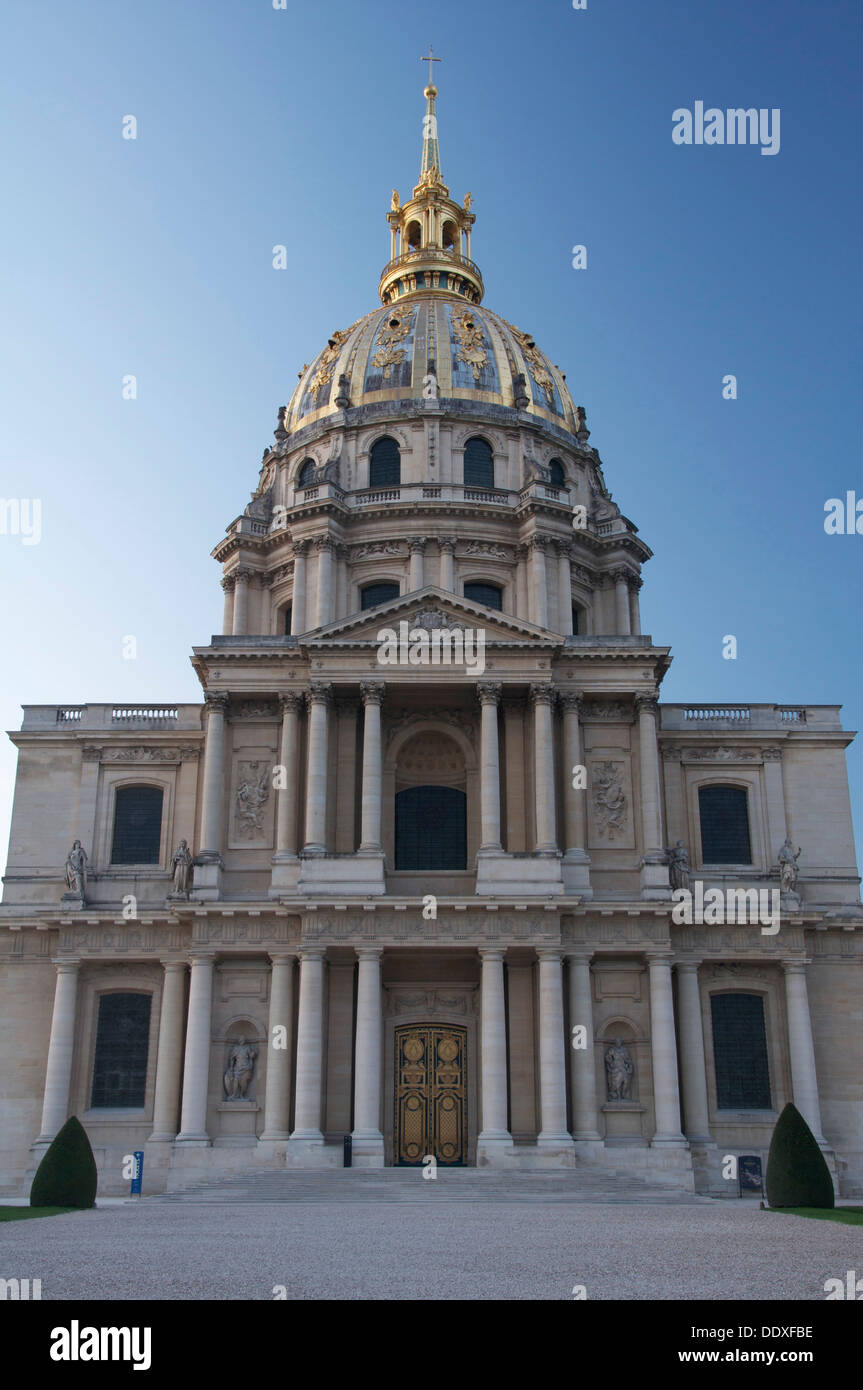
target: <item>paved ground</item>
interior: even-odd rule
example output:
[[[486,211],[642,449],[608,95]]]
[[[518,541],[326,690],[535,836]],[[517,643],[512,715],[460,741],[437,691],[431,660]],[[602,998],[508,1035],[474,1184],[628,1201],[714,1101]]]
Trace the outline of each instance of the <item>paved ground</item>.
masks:
[[[288,1299],[572,1299],[574,1285],[584,1285],[588,1299],[685,1300],[703,1298],[824,1300],[824,1280],[863,1270],[863,1229],[763,1212],[754,1203],[673,1198],[647,1190],[626,1203],[618,1190],[578,1191],[567,1174],[493,1175],[462,1169],[426,1182],[418,1171],[336,1172],[261,1174],[178,1195],[0,1227],[0,1277],[41,1278],[43,1299],[272,1299],[274,1286],[284,1284]]]

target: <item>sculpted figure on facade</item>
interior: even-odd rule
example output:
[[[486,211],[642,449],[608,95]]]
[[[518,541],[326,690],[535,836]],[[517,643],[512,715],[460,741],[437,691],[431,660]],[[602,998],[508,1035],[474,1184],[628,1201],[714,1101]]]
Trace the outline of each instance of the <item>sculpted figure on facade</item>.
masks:
[[[76,839],[65,862],[65,876],[68,892],[78,897],[84,902],[86,894],[86,882],[88,857],[81,844],[80,840]]]
[[[188,898],[192,882],[192,870],[193,860],[187,841],[184,837],[179,843],[172,857],[173,891],[174,895],[183,898]]]
[[[634,1073],[634,1063],[629,1049],[620,1038],[615,1038],[614,1043],[606,1049],[604,1058],[606,1074],[608,1100],[630,1100]]]
[[[268,773],[266,767],[263,774],[257,782],[246,778],[240,782],[235,795],[237,830],[245,836],[254,837],[263,829],[263,817],[265,806],[269,798]],[[259,764],[250,764],[253,776]]]
[[[258,1049],[247,1042],[245,1037],[241,1036],[229,1051],[227,1068],[224,1075],[224,1087],[227,1100],[238,1100],[247,1099],[247,1092],[252,1079]]]
[[[666,861],[669,867],[669,877],[672,890],[679,889],[689,889],[690,877],[690,870],[688,852],[682,840],[678,840],[675,846],[666,851]]]
[[[593,789],[593,802],[600,834],[607,834],[609,840],[613,840],[615,831],[622,833],[625,829],[627,799],[623,791],[622,781],[619,765],[612,762],[601,762],[594,765],[592,781]]]
[[[791,838],[787,836],[778,854],[780,877],[781,892],[791,894],[796,892],[798,877],[797,861],[801,852],[800,848],[794,853]]]

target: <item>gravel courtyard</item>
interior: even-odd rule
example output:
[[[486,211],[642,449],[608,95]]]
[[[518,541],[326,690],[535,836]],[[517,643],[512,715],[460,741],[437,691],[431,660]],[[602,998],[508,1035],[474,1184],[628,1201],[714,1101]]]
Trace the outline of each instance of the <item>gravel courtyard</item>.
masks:
[[[449,1300],[572,1299],[574,1285],[584,1285],[589,1300],[782,1299],[824,1301],[824,1280],[863,1270],[863,1228],[762,1212],[755,1203],[642,1195],[635,1200],[569,1200],[559,1186],[505,1184],[478,1197],[454,1185],[449,1193],[443,1173],[440,1182],[386,1185],[369,1177],[309,1187],[300,1180],[287,1201],[256,1178],[251,1187],[235,1182],[193,1193],[107,1206],[93,1211],[2,1225],[2,1277],[41,1278],[43,1300],[110,1299],[273,1299],[273,1286],[284,1285],[288,1299],[444,1299]]]

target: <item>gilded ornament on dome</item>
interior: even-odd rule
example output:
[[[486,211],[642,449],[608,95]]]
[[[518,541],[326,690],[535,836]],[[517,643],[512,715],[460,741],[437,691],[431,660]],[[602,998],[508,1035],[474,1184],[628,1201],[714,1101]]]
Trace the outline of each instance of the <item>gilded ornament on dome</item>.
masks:
[[[549,405],[553,404],[555,385],[553,378],[545,366],[543,357],[530,335],[521,331],[513,326],[513,330],[516,335],[523,354],[530,367],[532,377],[536,383],[544,392]]]
[[[316,396],[324,386],[329,384],[344,341],[348,333],[344,331],[335,331],[328,341],[328,345],[321,357],[319,364],[309,384],[309,390]]]
[[[406,349],[398,345],[410,334],[412,327],[412,316],[406,314],[404,317],[394,316],[389,319],[385,328],[380,331],[378,337],[379,347],[372,358],[373,366],[383,370],[384,380],[390,379],[393,366],[401,365],[407,355]]]
[[[453,334],[459,344],[459,350],[456,356],[456,361],[462,362],[471,368],[475,382],[478,382],[482,369],[487,365],[487,353],[484,343],[483,330],[469,313],[464,313],[452,321]]]

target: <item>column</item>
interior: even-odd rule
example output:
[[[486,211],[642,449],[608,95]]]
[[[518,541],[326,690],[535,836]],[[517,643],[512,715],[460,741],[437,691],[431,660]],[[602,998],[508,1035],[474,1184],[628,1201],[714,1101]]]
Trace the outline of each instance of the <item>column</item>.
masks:
[[[591,953],[568,952],[569,1014],[570,1030],[577,1024],[585,1029],[584,1048],[572,1048],[572,1030],[569,1042],[570,1049],[572,1120],[572,1134],[576,1141],[601,1141],[597,1115],[596,1069],[591,982]]]
[[[293,983],[294,955],[289,953],[271,953],[271,970],[265,1105],[265,1125],[261,1141],[286,1141],[289,1136],[290,1088],[293,1036]]]
[[[307,555],[310,542],[306,539],[293,542],[292,547],[294,559],[291,624],[291,635],[297,635],[306,631],[306,585]]]
[[[315,625],[321,627],[329,624],[332,620],[333,543],[328,536],[316,537],[315,546],[318,556],[317,579],[317,599]]]
[[[225,723],[225,716],[229,700],[228,694],[221,692],[206,692],[204,696],[207,712],[202,798],[202,810],[200,840],[201,847],[198,857],[206,862],[219,863],[222,844],[223,770]]]
[[[507,1052],[504,993],[504,950],[479,948],[482,965],[481,988],[481,1102],[482,1128],[478,1137],[477,1158],[491,1159],[500,1154],[502,1145],[511,1145],[512,1141],[508,1126],[507,1103]]]
[[[630,576],[629,608],[630,612],[630,633],[641,635],[640,605],[639,594],[643,581],[639,578]]]
[[[535,784],[536,853],[557,854],[556,823],[555,776],[553,753],[552,708],[554,700],[554,688],[549,684],[530,684],[530,696],[534,711]]]
[[[528,598],[528,568],[529,546],[521,545],[516,548],[516,616],[530,621],[532,609]]]
[[[681,1072],[685,1134],[690,1143],[705,1144],[712,1143],[709,1121],[705,1050],[703,1033],[701,1003],[698,974],[699,962],[678,962],[676,969],[677,974]]]
[[[629,592],[629,572],[624,569],[618,569],[612,572],[612,577],[615,587],[615,632],[620,635],[629,635],[631,630],[630,625]]]
[[[272,594],[274,579],[271,575],[266,576],[262,575],[259,579],[260,593],[260,610],[258,626],[259,635],[269,635],[273,633],[273,611]]]
[[[220,581],[224,594],[223,621],[222,626],[224,635],[231,635],[233,631],[234,593],[235,580],[233,575],[227,575]]]
[[[280,763],[284,770],[284,786],[279,786],[276,802],[277,820],[275,856],[292,859],[297,857],[297,799],[299,715],[304,702],[301,693],[283,693],[278,696],[282,714]]]
[[[409,591],[415,591],[421,589],[424,585],[424,552],[427,541],[425,537],[411,537],[407,540],[410,553]]]
[[[771,867],[776,864],[779,850],[788,834],[782,772],[782,746],[769,746],[762,749],[764,773],[765,798],[768,828],[768,861]]]
[[[643,898],[668,898],[670,894],[669,881],[662,836],[661,801],[657,730],[658,701],[652,692],[636,694],[635,701],[638,714],[640,787],[642,834],[641,885]]]
[[[361,790],[361,840],[359,852],[378,855],[382,853],[381,830],[382,779],[381,708],[386,688],[383,682],[361,682],[360,687],[364,708],[362,785]]]
[[[575,770],[584,767],[580,719],[583,711],[583,696],[578,692],[566,691],[558,694],[563,713],[564,767],[564,865],[567,890],[580,892],[583,896],[592,896],[589,874],[590,859],[586,849],[586,772],[576,774],[580,785],[574,786]]]
[[[572,635],[572,594],[571,571],[571,548],[568,542],[557,540],[555,543],[558,555],[558,631],[565,635]]]
[[[348,611],[347,602],[347,550],[343,544],[335,543],[336,561],[336,602],[333,620],[336,621],[346,616]]]
[[[182,961],[162,961],[164,972],[161,1001],[154,1101],[153,1129],[148,1142],[171,1142],[177,1134],[183,1045],[186,963]]]
[[[822,1132],[819,1094],[806,979],[806,961],[782,961],[785,978],[786,1004],[789,1050],[794,1104],[809,1126],[817,1142],[826,1148],[826,1141]]]
[[[455,588],[454,577],[454,553],[456,542],[454,537],[443,537],[438,540],[440,551],[440,568],[439,587],[448,592],[454,592]]]
[[[543,628],[547,628],[547,580],[545,554],[548,544],[548,538],[533,536],[529,542],[530,552],[529,581],[529,603],[530,621]]]
[[[206,1127],[208,1086],[210,1062],[213,971],[214,966],[214,953],[192,956],[182,1096],[181,1131],[175,1143],[197,1146],[208,1146],[210,1142]]]
[[[561,954],[559,950],[539,948],[537,952],[539,960],[539,1027],[541,1128],[537,1146],[570,1149],[573,1142],[566,1128],[566,1077]]]
[[[502,688],[501,682],[479,682],[476,687],[481,706],[481,738],[480,761],[481,789],[481,839],[480,852],[502,852],[500,817],[500,787],[499,762],[498,713]]]
[[[248,630],[248,585],[253,572],[249,567],[239,566],[233,573],[235,584],[235,591],[233,613],[233,635],[245,635]]]
[[[312,681],[308,696],[309,708],[305,828],[305,843],[303,853],[307,855],[322,855],[326,853],[327,750],[327,736],[328,714],[332,698],[332,687],[330,683]]]
[[[383,1166],[383,1139],[380,1127],[382,1043],[381,972],[382,947],[359,947],[356,951],[358,959],[358,973],[356,1023],[353,1154],[363,1166]]]
[[[653,1146],[683,1146],[685,1142],[680,1126],[680,1108],[671,976],[671,956],[650,956],[649,961],[650,1012],[652,1067],[656,1132],[651,1142]]]
[[[324,965],[325,951],[321,948],[304,948],[299,951],[300,969],[295,1108],[295,1128],[288,1143],[288,1161],[302,1160],[308,1150],[323,1146],[324,1141],[320,1126],[322,1097],[323,1031]]]
[[[69,1096],[74,1045],[77,990],[80,961],[64,961],[54,960],[57,974],[46,1071],[40,1134],[35,1143],[48,1143],[68,1119]]]

